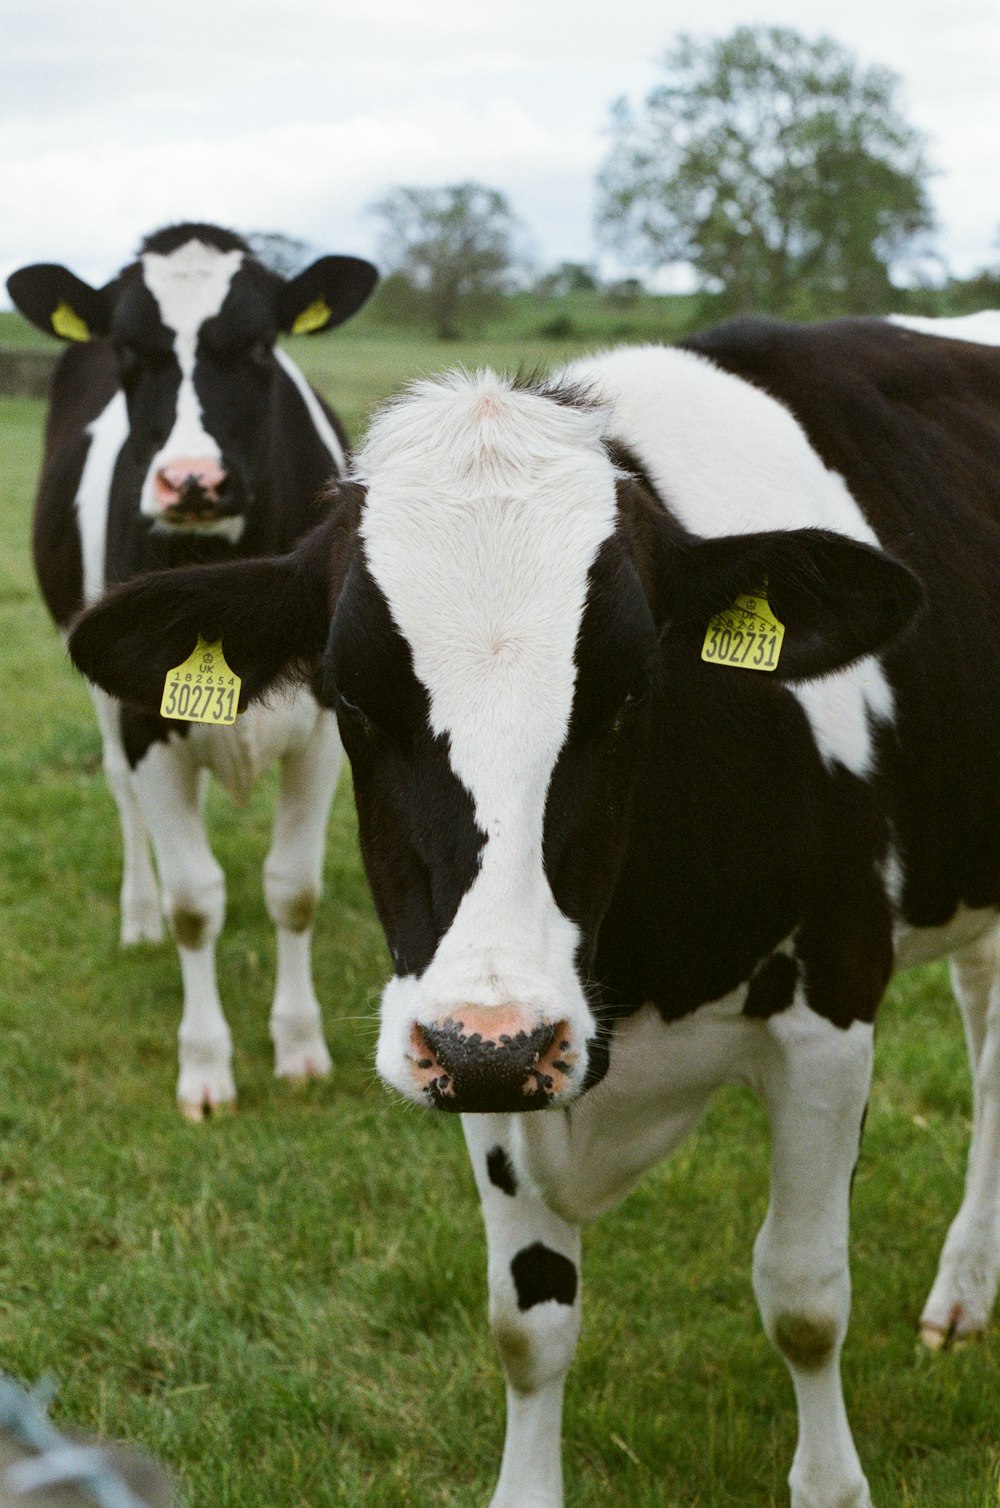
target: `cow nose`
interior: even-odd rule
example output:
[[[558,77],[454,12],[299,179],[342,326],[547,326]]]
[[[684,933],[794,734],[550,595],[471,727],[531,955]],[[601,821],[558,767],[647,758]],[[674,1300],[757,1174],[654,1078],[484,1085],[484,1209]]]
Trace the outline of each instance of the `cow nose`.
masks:
[[[209,457],[179,457],[162,466],[154,475],[154,494],[157,504],[165,510],[190,501],[201,501],[215,505],[219,500],[219,493],[227,479],[227,473],[216,459]]]
[[[568,1021],[539,1022],[515,1008],[468,1006],[435,1024],[412,1024],[408,1057],[413,1078],[426,1100],[437,1108],[465,1113],[516,1112],[546,1108],[573,1097],[580,1084],[573,1072],[580,1059]]]

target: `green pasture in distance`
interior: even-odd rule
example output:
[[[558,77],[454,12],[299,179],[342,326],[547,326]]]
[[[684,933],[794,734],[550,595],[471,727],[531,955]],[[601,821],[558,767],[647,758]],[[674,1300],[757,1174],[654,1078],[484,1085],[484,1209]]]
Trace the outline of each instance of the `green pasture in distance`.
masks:
[[[330,1081],[298,1092],[272,1079],[266,1026],[275,951],[259,885],[274,786],[266,783],[242,813],[213,791],[209,824],[229,885],[229,917],[219,947],[220,988],[235,1034],[239,1113],[193,1129],[173,1109],[180,985],[173,947],[118,951],[119,836],[88,701],[35,594],[27,549],[43,412],[41,403],[1,401],[0,419],[0,1366],[28,1380],[50,1371],[61,1383],[56,1417],[143,1443],[174,1467],[188,1504],[248,1508],[486,1508],[502,1442],[502,1384],[485,1323],[485,1248],[458,1123],[394,1103],[373,1077],[374,1014],[388,965],[359,864],[348,780],[334,806],[316,945],[317,980],[336,1069]],[[696,1134],[585,1236],[585,1332],[568,1387],[565,1457],[569,1508],[767,1508],[784,1504],[795,1431],[791,1385],[760,1329],[750,1289],[751,1246],[767,1202],[767,1134],[761,1110],[747,1092],[720,1094]],[[971,1105],[960,1029],[941,966],[903,977],[881,1018],[875,1090],[854,1195],[854,1315],[844,1357],[847,1398],[859,1447],[880,1508],[996,1508],[1000,1358],[996,1337],[937,1359],[916,1349],[914,1327],[962,1186]],[[410,375],[449,363],[558,357],[547,341],[439,342],[345,332],[294,347],[357,432],[369,405]]]

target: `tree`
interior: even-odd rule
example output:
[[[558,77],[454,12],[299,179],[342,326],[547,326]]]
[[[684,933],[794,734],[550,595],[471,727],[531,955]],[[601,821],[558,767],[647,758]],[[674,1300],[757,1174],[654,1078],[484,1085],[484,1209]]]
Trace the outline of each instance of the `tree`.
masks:
[[[539,296],[561,298],[574,293],[591,293],[599,291],[600,283],[597,271],[592,264],[563,261],[556,267],[536,280],[534,290]]]
[[[305,240],[279,232],[250,232],[246,238],[255,256],[266,266],[283,277],[293,277],[315,258],[315,249]]]
[[[512,274],[519,260],[514,245],[519,226],[503,194],[473,181],[439,188],[399,187],[370,208],[383,222],[381,257],[387,271],[405,276],[421,293],[440,338],[456,338],[465,322],[484,318],[510,288]]]
[[[613,149],[599,176],[599,222],[611,245],[637,252],[647,266],[690,263],[702,290],[719,294],[724,307],[798,313],[878,310],[890,299],[890,271],[932,226],[922,137],[905,122],[895,102],[897,77],[882,67],[865,68],[829,37],[812,43],[790,29],[740,27],[726,39],[699,42],[684,34],[664,60],[666,79],[649,93],[639,113],[622,98],[612,106]]]

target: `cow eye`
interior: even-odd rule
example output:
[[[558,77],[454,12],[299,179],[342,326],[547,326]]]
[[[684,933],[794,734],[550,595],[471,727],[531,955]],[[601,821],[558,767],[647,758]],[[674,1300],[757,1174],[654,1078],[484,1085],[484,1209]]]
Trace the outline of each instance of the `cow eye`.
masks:
[[[614,734],[620,733],[626,725],[631,715],[645,700],[649,687],[648,681],[644,680],[635,682],[622,699],[610,723],[610,731]]]
[[[122,379],[127,380],[135,376],[143,369],[154,372],[160,372],[171,362],[172,352],[170,347],[139,346],[120,341],[114,346]]]
[[[250,348],[249,353],[250,360],[255,364],[264,367],[270,364],[272,357],[272,347],[268,341],[261,339],[253,344]]]
[[[342,692],[337,691],[337,710],[347,721],[356,725],[366,733],[373,731],[373,722],[361,706],[347,698]]]
[[[140,359],[137,351],[133,348],[123,344],[116,344],[115,351],[121,379],[126,380],[135,374],[140,364]]]

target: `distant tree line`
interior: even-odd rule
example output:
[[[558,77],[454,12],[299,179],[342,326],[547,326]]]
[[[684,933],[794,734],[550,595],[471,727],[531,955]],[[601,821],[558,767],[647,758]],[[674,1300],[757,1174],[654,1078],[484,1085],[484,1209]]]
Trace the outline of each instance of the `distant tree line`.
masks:
[[[898,101],[899,79],[884,67],[865,67],[829,37],[811,41],[784,27],[740,27],[724,39],[701,41],[682,34],[662,60],[663,77],[638,106],[620,98],[611,107],[611,148],[597,178],[599,241],[628,265],[649,275],[677,266],[689,268],[695,282],[694,320],[754,311],[803,318],[915,308],[950,314],[1000,303],[1000,264],[964,280],[941,278],[942,262],[934,253],[925,140],[905,119]],[[451,338],[494,315],[513,291],[530,289],[543,300],[601,299],[625,309],[644,294],[638,275],[604,286],[593,263],[567,262],[536,276],[525,253],[523,229],[502,192],[473,181],[437,188],[398,187],[370,208],[381,224],[380,262],[386,275],[378,301],[384,316],[407,323],[430,322],[442,338]],[[292,271],[302,244],[266,234],[257,238],[258,250],[283,271]],[[571,316],[556,314],[544,333],[571,334]]]

